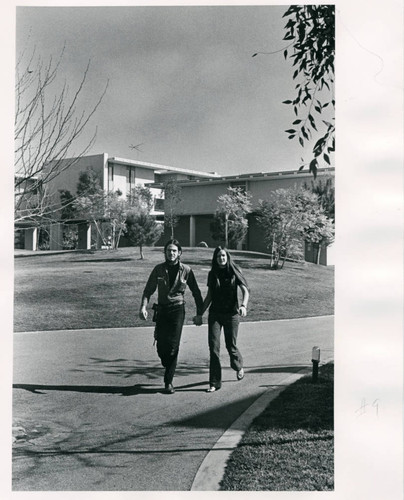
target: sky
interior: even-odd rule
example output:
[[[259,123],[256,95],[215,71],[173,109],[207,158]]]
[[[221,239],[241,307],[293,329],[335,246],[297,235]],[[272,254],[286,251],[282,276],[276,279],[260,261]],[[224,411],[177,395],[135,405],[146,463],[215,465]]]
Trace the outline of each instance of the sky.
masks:
[[[16,32],[17,54],[30,54],[33,46],[43,60],[57,59],[64,45],[65,49],[58,75],[58,83],[67,82],[72,91],[76,88],[90,60],[90,69],[80,105],[86,110],[90,110],[108,82],[107,93],[78,145],[86,142],[97,127],[97,137],[91,154],[106,153],[112,156],[208,172],[216,171],[224,175],[291,170],[297,169],[306,152],[296,141],[288,140],[286,132],[295,118],[292,109],[281,102],[294,96],[291,63],[284,59],[282,50],[288,42],[283,42],[286,6],[245,6],[230,6],[28,7],[17,7]],[[252,57],[257,51],[280,52]]]

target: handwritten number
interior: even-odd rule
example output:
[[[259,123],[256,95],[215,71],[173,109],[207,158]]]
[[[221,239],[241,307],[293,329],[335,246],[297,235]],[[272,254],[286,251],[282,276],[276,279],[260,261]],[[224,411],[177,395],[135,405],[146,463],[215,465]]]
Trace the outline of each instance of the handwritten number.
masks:
[[[361,401],[361,406],[357,409],[355,413],[357,413],[359,417],[367,413],[368,409],[368,407],[371,407],[374,411],[377,417],[379,416],[379,399],[375,399],[371,404],[367,403],[366,399],[364,397]]]

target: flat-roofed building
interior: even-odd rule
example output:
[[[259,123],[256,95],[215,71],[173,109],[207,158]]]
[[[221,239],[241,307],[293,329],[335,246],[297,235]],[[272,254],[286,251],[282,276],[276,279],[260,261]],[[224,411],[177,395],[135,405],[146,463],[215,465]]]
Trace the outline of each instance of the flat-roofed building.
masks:
[[[211,228],[219,196],[226,193],[228,187],[238,187],[252,194],[253,211],[248,217],[248,233],[240,249],[267,253],[268,251],[260,228],[257,223],[254,212],[260,200],[269,200],[273,192],[281,188],[286,189],[310,184],[314,177],[307,171],[299,171],[263,172],[223,176],[215,172],[205,172],[140,161],[118,157],[111,157],[105,153],[76,158],[61,160],[59,168],[60,173],[48,182],[49,194],[56,194],[61,190],[66,190],[76,195],[77,186],[81,172],[92,170],[97,176],[101,186],[105,191],[119,191],[123,197],[129,194],[135,186],[140,185],[149,187],[154,198],[154,208],[152,213],[160,223],[164,220],[164,182],[174,179],[181,189],[180,201],[176,207],[176,214],[179,218],[179,222],[175,229],[175,236],[183,246],[193,247],[204,241],[211,248],[219,243],[212,238]],[[90,248],[91,244],[90,225],[87,221],[79,221],[79,248]],[[50,241],[51,249],[62,249],[62,232],[59,224],[53,224],[50,230],[52,234]],[[333,167],[318,169],[317,179],[333,177],[335,172]],[[306,245],[306,259],[315,261],[315,252],[311,245]],[[321,251],[322,264],[330,264],[330,252]],[[170,236],[168,228],[157,244],[162,246]],[[35,238],[30,237],[25,239],[31,249],[35,249]]]
[[[218,197],[226,193],[228,187],[238,187],[249,192],[252,196],[253,211],[248,217],[249,226],[247,236],[240,249],[261,252],[268,252],[261,230],[257,223],[254,212],[260,200],[270,200],[273,192],[280,188],[285,189],[297,187],[302,187],[305,183],[309,186],[314,177],[307,171],[285,171],[281,172],[264,172],[238,175],[222,176],[211,178],[177,181],[181,189],[181,201],[178,205],[177,212],[180,221],[175,229],[175,235],[183,245],[193,247],[204,241],[210,248],[215,246],[219,243],[213,239],[210,228],[218,202]],[[319,169],[317,175],[317,179],[334,176],[335,169],[331,167]],[[323,259],[322,264],[326,264],[326,252],[323,252]],[[153,188],[161,188],[162,184],[154,183]],[[311,251],[310,246],[307,247],[306,253]]]
[[[57,175],[51,175],[47,181],[47,196],[55,200],[59,200],[59,190],[69,191],[72,195],[76,194],[80,174],[90,170],[96,174],[102,188],[106,191],[120,192],[125,198],[135,186],[142,186],[149,185],[154,199],[154,208],[152,213],[157,220],[164,221],[164,193],[161,187],[165,180],[172,179],[179,181],[191,181],[219,177],[218,173],[210,173],[193,170],[117,157],[111,157],[106,153],[58,160]],[[30,224],[28,236],[28,228],[21,223],[17,229],[16,246],[24,246],[32,250],[37,249],[36,239],[37,227]],[[61,223],[55,219],[55,223],[50,225],[49,230],[51,234],[50,241],[50,249],[54,250],[63,249],[63,233],[61,229]],[[91,242],[90,225],[84,221],[78,221],[79,225],[79,242],[80,248],[89,248]],[[54,163],[50,162],[44,169],[44,176],[53,169]],[[55,205],[55,214],[53,218],[57,219],[57,205]],[[160,186],[153,186],[154,183],[160,183]]]

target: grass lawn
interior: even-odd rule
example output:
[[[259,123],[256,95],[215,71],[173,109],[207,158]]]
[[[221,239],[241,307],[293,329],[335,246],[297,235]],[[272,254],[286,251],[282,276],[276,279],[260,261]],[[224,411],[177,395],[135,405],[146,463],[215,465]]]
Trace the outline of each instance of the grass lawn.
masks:
[[[147,323],[137,318],[142,291],[150,272],[155,265],[163,261],[162,248],[145,248],[145,260],[140,260],[138,248],[123,248],[113,251],[88,251],[51,254],[38,252],[14,259],[15,271],[14,331],[25,331],[145,326],[153,324],[150,315]],[[252,321],[327,315],[334,314],[334,269],[307,263],[286,263],[284,269],[276,271],[269,270],[269,260],[265,255],[233,250],[232,257],[241,267],[251,289],[251,296],[246,321]],[[213,250],[201,248],[184,248],[182,262],[192,265],[203,296],[206,292],[206,282]],[[186,321],[190,322],[195,311],[192,295],[187,288]]]
[[[331,363],[320,367],[318,382],[313,384],[310,377],[304,377],[285,389],[277,398],[273,400],[263,413],[255,419],[252,425],[243,437],[238,447],[232,454],[228,462],[221,484],[221,490],[246,491],[330,491],[334,489],[334,457],[333,404],[334,367]]]

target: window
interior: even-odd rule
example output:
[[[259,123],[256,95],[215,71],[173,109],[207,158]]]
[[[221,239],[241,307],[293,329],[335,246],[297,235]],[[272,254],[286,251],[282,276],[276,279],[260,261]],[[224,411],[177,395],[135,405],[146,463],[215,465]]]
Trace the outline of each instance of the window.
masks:
[[[165,200],[161,198],[155,198],[154,203],[154,210],[157,211],[164,211],[164,202]]]
[[[127,192],[130,193],[134,187],[134,185],[135,177],[133,169],[131,167],[127,167]]]
[[[111,164],[108,168],[108,188],[109,190],[113,190],[114,174],[114,166],[112,165],[111,167]]]
[[[234,181],[230,183],[230,186],[233,188],[237,188],[241,189],[242,192],[245,193],[247,189],[246,181]]]

